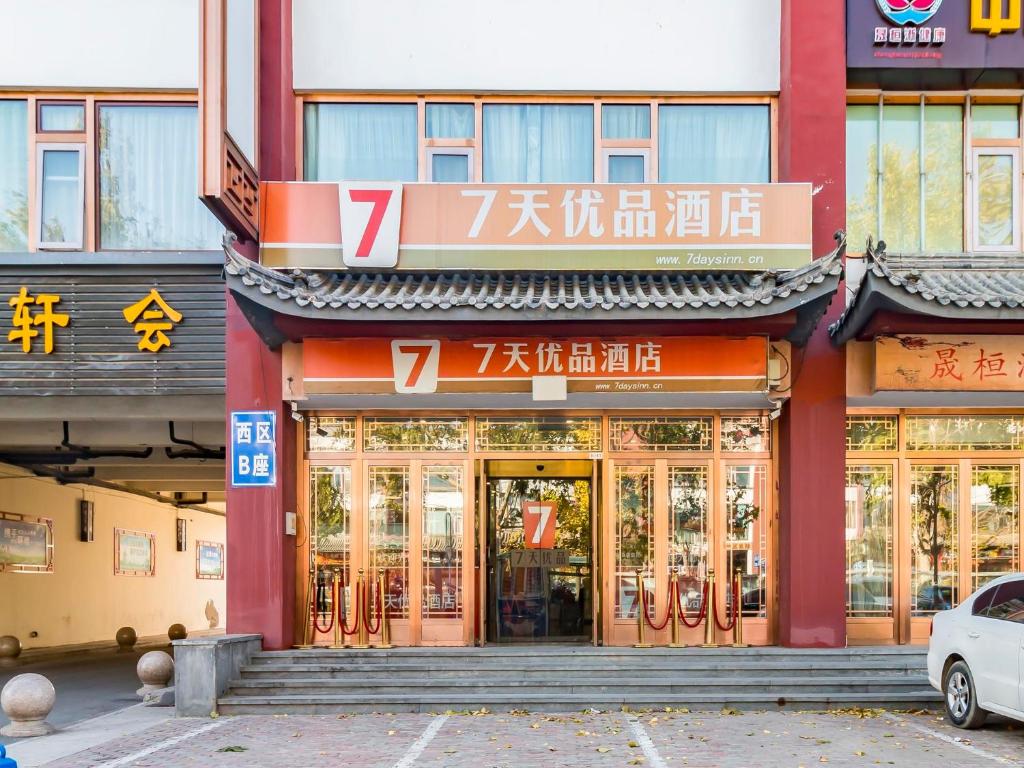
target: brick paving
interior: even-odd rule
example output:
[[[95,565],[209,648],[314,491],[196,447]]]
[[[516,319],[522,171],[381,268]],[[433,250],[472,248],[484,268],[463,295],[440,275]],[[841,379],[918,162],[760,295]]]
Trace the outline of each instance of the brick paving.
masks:
[[[671,712],[550,714],[508,713],[452,713],[438,724],[438,715],[425,714],[313,716],[248,716],[173,720],[137,734],[48,764],[52,768],[99,768],[103,766],[188,766],[198,768],[393,768],[433,767],[454,768],[572,768],[639,765],[654,768],[800,768],[829,764],[839,766],[893,765],[902,768],[932,768],[949,764],[962,768],[1003,765],[1024,765],[1024,725],[997,720],[981,731],[965,732],[948,727],[935,713],[900,714],[858,711],[833,713],[737,712],[710,713]],[[427,744],[422,736],[433,722],[438,732]]]

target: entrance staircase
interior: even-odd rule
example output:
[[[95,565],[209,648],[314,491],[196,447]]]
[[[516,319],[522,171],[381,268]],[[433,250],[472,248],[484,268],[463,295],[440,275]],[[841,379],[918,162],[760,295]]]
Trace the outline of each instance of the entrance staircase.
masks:
[[[914,647],[871,647],[834,650],[800,650],[769,647],[742,649],[644,649],[546,645],[542,646],[489,646],[482,648],[398,648],[390,650],[301,650],[258,653],[245,665],[217,706],[221,714],[321,714],[351,712],[436,712],[469,710],[559,712],[599,709],[687,708],[692,710],[745,709],[938,708],[942,697],[927,684],[925,649]]]

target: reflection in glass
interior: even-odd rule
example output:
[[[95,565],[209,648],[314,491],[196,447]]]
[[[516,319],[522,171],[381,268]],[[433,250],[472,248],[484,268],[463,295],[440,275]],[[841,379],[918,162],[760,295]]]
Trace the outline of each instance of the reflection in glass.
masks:
[[[1016,139],[1019,135],[1019,127],[1018,108],[1017,104],[972,104],[971,115],[972,120],[971,131],[972,138],[979,139]]]
[[[744,616],[766,616],[767,529],[767,520],[762,519],[767,499],[767,467],[762,464],[726,467],[725,511],[726,515],[726,573],[718,575],[719,592],[726,595],[726,605],[731,605],[732,580],[737,569],[741,572],[741,603]]]
[[[528,417],[524,416],[510,417],[480,416],[476,422],[476,435],[477,451],[597,451],[601,449],[601,419],[597,417]]]
[[[972,529],[972,591],[977,590],[993,579],[1019,568],[1018,538],[1019,532],[1019,468],[1015,465],[998,466],[972,466],[971,495]]]
[[[1014,226],[1013,173],[1014,166],[1013,157],[1008,154],[977,154],[977,179],[977,241],[980,246],[995,247],[1007,247],[1013,245]]]
[[[353,595],[350,572],[352,499],[351,494],[351,468],[347,466],[312,466],[310,470],[310,517],[313,529],[310,539],[312,543],[311,557],[316,569],[316,610],[323,626],[329,624],[327,617],[333,608],[333,575],[339,575],[344,585],[343,603],[351,609]]]
[[[721,446],[723,451],[730,452],[768,452],[770,444],[770,426],[769,419],[765,416],[748,416],[744,417],[721,417]]]
[[[615,501],[616,517],[615,542],[616,618],[636,618],[639,609],[640,597],[635,572],[638,568],[644,571],[643,579],[648,601],[648,610],[653,616],[654,606],[654,520],[653,516],[654,466],[616,466],[615,471]]]
[[[80,245],[82,241],[83,212],[81,206],[80,152],[75,150],[44,150],[42,162],[41,242],[49,244],[59,244]]]
[[[920,105],[884,105],[882,126],[882,167],[883,179],[881,228],[878,235],[887,242],[889,253],[920,251],[920,170],[919,166],[920,118]]]
[[[422,614],[424,618],[462,618],[462,564],[464,508],[463,471],[461,467],[425,466],[423,470],[422,528],[423,548],[423,581]]]
[[[699,611],[704,579],[707,574],[708,554],[708,471],[706,466],[669,466],[669,568],[679,574],[679,588],[685,610]]]
[[[847,109],[846,126],[846,179],[847,201],[847,231],[850,252],[860,253],[864,251],[869,236],[877,239],[878,231],[877,211],[878,131],[878,105],[849,105]]]
[[[385,604],[392,618],[408,618],[410,600],[408,591],[409,545],[409,468],[404,466],[370,466],[369,471],[368,504],[369,543],[369,569],[367,575],[368,584],[375,584],[378,569],[385,569],[386,595]],[[370,606],[376,611],[375,597]]]
[[[713,417],[685,417],[658,416],[654,417],[609,417],[610,447],[614,451],[711,451],[713,447]]]
[[[955,416],[908,416],[906,420],[906,432],[907,450],[915,451],[930,450],[965,451],[992,450],[1018,450],[1024,442],[1024,419],[1017,416],[998,416],[959,415]]]
[[[847,570],[847,615],[851,617],[892,617],[893,607],[893,471],[892,466],[866,466],[847,466],[846,477],[846,548]]]
[[[960,212],[963,208],[963,109],[958,105],[927,105],[925,109],[924,137],[925,141],[925,171],[924,184],[925,230],[924,249],[929,252],[960,252],[963,248],[963,216],[949,214],[953,211]],[[887,220],[893,224],[902,224],[903,220]],[[889,237],[887,233],[880,233],[883,238]]]
[[[307,451],[312,452],[352,452],[355,448],[355,417],[309,416],[307,420]]]
[[[893,451],[898,449],[898,417],[894,416],[854,415],[847,415],[846,420],[846,450],[851,451]]]
[[[954,465],[912,465],[911,470],[911,597],[912,616],[921,616],[954,607],[958,602],[958,467]]]
[[[363,422],[363,438],[364,450],[368,452],[409,451],[445,451],[460,452],[468,450],[468,418],[440,417],[364,417]]]
[[[27,108],[25,100],[0,100],[0,136],[4,137],[0,144],[0,251],[27,250],[28,221],[28,187]]]

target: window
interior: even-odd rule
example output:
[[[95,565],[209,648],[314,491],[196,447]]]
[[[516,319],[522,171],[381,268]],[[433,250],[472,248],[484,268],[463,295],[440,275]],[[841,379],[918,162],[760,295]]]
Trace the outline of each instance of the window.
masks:
[[[958,603],[958,520],[958,467],[954,465],[928,466],[912,465],[910,509],[911,517],[911,599],[912,615],[921,616],[955,607]]]
[[[847,610],[847,616],[855,618],[884,618],[892,616],[894,588],[893,517],[893,469],[891,465],[847,466],[845,500],[846,506]]]
[[[489,104],[483,106],[483,181],[491,183],[511,182],[518,183],[560,183],[593,182],[594,175],[594,106],[587,104]]]
[[[974,249],[980,251],[1019,251],[1021,246],[1020,219],[1020,188],[1019,149],[975,148],[973,152],[973,195],[974,203],[972,219],[974,226]]]
[[[986,613],[988,608],[991,604],[994,596],[998,590],[998,586],[989,589],[979,595],[974,601],[972,607],[972,615],[982,615]]]
[[[604,172],[606,181],[610,183],[643,183],[649,180],[649,150],[645,149],[625,148],[603,150]]]
[[[27,103],[22,100],[0,100],[0,136],[4,137],[0,144],[0,250],[23,250],[27,248],[29,222],[28,217],[28,146]]]
[[[309,181],[369,180],[396,181],[416,181],[418,148],[417,129],[417,106],[413,104],[342,104],[306,104],[304,116],[305,143],[304,176]]]
[[[196,107],[192,105],[163,105],[111,104],[99,108],[99,240],[101,249],[215,249],[219,247],[223,228],[197,197],[198,128]]]
[[[38,102],[38,132],[82,132],[86,131],[85,107],[84,103],[78,102]]]
[[[603,104],[602,109],[602,118],[601,131],[603,139],[651,139],[651,110],[650,105]]]
[[[1014,580],[999,585],[990,605],[983,615],[989,618],[1024,624],[1024,580]]]
[[[429,139],[473,139],[475,135],[475,105],[468,103],[428,103],[425,110],[426,119],[425,136]]]
[[[427,148],[428,176],[427,181],[445,183],[469,183],[472,179],[473,157],[473,149],[465,148],[432,148]]]
[[[1017,104],[973,104],[971,111],[971,130],[973,139],[1014,139],[1019,138],[1019,123],[1018,108]]]
[[[84,206],[84,144],[39,144],[37,150],[37,182],[36,235],[38,247],[42,249],[81,249],[83,244]]]
[[[463,569],[462,564],[464,507],[463,469],[456,466],[424,466],[422,478],[422,565],[423,596],[421,612],[424,618],[461,618],[463,605],[462,594]]]
[[[660,105],[658,112],[658,136],[659,180],[663,182],[694,183],[754,183],[770,181],[770,114],[768,105],[673,105]]]

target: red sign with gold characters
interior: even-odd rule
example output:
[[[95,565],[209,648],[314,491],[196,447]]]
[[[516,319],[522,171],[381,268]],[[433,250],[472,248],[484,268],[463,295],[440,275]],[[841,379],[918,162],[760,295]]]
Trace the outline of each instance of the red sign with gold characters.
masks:
[[[564,378],[567,392],[621,393],[649,393],[697,391],[736,392],[767,392],[768,341],[763,337],[727,338],[687,337],[629,337],[552,339],[522,338],[430,339],[309,339],[303,343],[303,369],[305,392],[312,394],[363,393],[380,394],[389,393],[414,394],[482,392],[531,392],[536,378]]]
[[[1024,338],[1017,336],[903,336],[879,337],[875,342],[875,390],[907,390],[1024,391]]]

